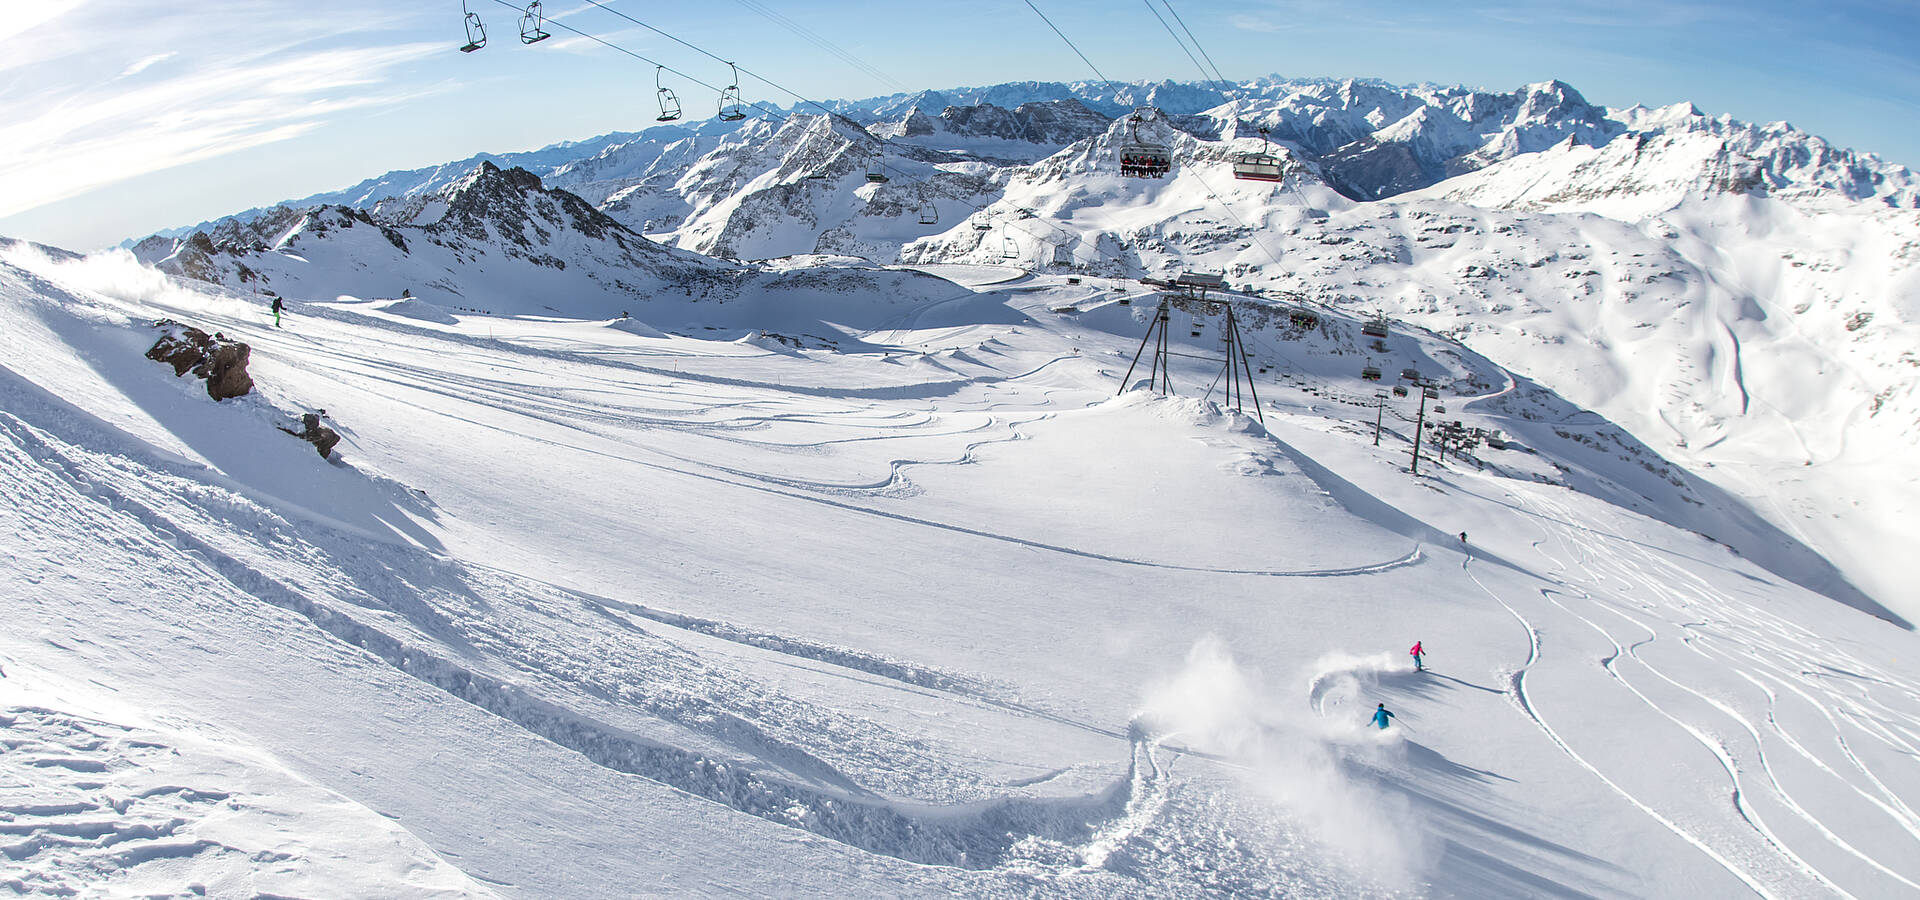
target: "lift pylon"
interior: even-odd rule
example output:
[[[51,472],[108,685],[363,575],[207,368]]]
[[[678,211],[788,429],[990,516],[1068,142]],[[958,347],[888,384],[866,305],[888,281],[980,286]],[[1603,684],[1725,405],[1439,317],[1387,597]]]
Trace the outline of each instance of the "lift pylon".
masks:
[[[1158,304],[1151,314],[1148,329],[1134,358],[1122,380],[1119,393],[1124,393],[1131,385],[1131,377],[1148,346],[1153,346],[1148,387],[1164,396],[1173,394],[1169,368],[1173,356],[1209,360],[1215,357],[1174,350],[1169,335],[1172,308],[1179,306],[1191,314],[1197,323],[1201,315],[1222,315],[1223,367],[1214,384],[1224,384],[1223,407],[1244,413],[1243,401],[1250,394],[1256,417],[1264,421],[1253,376],[1247,362],[1249,357],[1239,327],[1234,305],[1230,300],[1211,300],[1206,298],[1207,289],[1225,287],[1217,276],[1183,276],[1171,282],[1152,282],[1165,289],[1158,296]]]

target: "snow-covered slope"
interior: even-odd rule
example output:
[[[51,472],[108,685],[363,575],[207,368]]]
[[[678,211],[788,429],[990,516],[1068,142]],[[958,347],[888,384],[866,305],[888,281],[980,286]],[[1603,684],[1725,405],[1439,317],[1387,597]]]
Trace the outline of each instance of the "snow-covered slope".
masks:
[[[769,274],[812,289],[742,294],[724,304],[658,295],[627,320],[458,314],[433,322],[353,301],[302,301],[278,330],[246,292],[163,277],[124,256],[76,259],[13,244],[0,257],[0,598],[4,719],[8,869],[20,892],[204,887],[209,896],[623,895],[1264,897],[1897,896],[1917,889],[1914,754],[1920,720],[1914,634],[1803,588],[1822,564],[1728,495],[1674,467],[1607,421],[1439,335],[1398,328],[1383,353],[1440,379],[1447,416],[1511,439],[1406,473],[1415,400],[1390,400],[1380,443],[1352,320],[1332,312],[1306,330],[1262,300],[1239,301],[1265,422],[1201,399],[1218,370],[1219,320],[1176,312],[1173,398],[1114,393],[1151,308],[1124,284],[978,265],[935,265],[877,297],[868,272],[799,261]],[[140,355],[158,317],[183,319],[251,343],[257,393],[221,404]],[[317,407],[346,438],[332,461],[271,426]],[[1191,171],[1116,205],[1171,204]],[[1422,639],[1435,670],[1413,673],[1403,648]],[[1376,702],[1398,714],[1385,732],[1363,725]]]
[[[441,191],[408,200],[393,200],[366,211],[346,206],[319,206],[230,226],[217,242],[202,232],[183,240],[152,238],[134,247],[135,256],[171,272],[291,298],[411,297],[452,309],[506,313],[564,312],[603,316],[663,289],[687,291],[723,280],[722,267],[707,259],[659,247],[564,191],[547,191],[531,173],[482,164]]]
[[[1452,335],[1581,406],[1599,411],[1695,474],[1743,497],[1778,527],[1840,564],[1852,584],[1916,617],[1920,602],[1893,549],[1920,538],[1920,483],[1897,462],[1916,451],[1914,209],[1920,201],[1911,172],[1792,129],[1708,118],[1692,108],[1601,110],[1558,81],[1497,94],[1460,88],[1268,79],[1240,86],[1231,98],[1196,85],[1101,85],[1017,84],[842,103],[854,120],[811,115],[748,122],[727,133],[642,135],[554,169],[552,183],[575,186],[610,218],[670,246],[741,260],[807,255],[889,262],[999,264],[1130,277],[1204,268],[1282,295],[1388,315]],[[613,316],[660,289],[704,295],[733,287],[689,287],[682,276],[633,281],[615,271],[633,264],[624,249],[557,272],[523,266],[492,280],[498,299],[429,298],[440,306]],[[457,284],[461,258],[514,252],[479,243],[447,260],[400,260],[363,228],[297,296],[390,296],[422,284]],[[1169,179],[1144,183],[1112,174],[1120,147],[1137,138],[1167,143],[1179,161]],[[287,210],[245,226],[223,222],[201,244],[265,249],[308,213]],[[1232,155],[1262,146],[1284,158],[1292,174],[1283,186],[1231,179]],[[262,253],[248,265],[287,285],[286,254]],[[1149,97],[1165,110],[1088,129]],[[393,210],[419,208],[418,200],[374,205],[373,219],[394,228]],[[527,305],[526,296],[599,298]],[[333,207],[321,215],[352,222],[352,212]]]

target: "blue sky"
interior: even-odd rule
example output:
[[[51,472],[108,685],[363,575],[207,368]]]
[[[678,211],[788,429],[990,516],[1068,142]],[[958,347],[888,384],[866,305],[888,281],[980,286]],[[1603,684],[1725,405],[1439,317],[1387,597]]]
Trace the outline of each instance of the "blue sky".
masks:
[[[565,33],[531,48],[516,41],[516,13],[499,0],[468,0],[494,38],[480,53],[460,54],[461,12],[458,2],[232,0],[195,4],[133,0],[39,0],[7,3],[8,31],[0,37],[0,233],[83,250],[266,203],[342,187],[381,172],[650,126],[654,70],[637,61]],[[1705,112],[1761,122],[1783,120],[1839,143],[1920,168],[1920,1],[1746,2],[1619,0],[1405,2],[1401,0],[1176,1],[1173,6],[1229,79],[1268,74],[1460,83],[1499,91],[1558,77],[1605,106],[1695,101]],[[913,89],[1091,77],[1085,65],[1019,0],[807,3],[796,0],[721,0],[689,5],[602,1],[815,98],[862,97]],[[1199,79],[1198,71],[1142,3],[1034,0],[1108,76],[1117,80]],[[548,15],[709,81],[724,84],[725,66],[578,0],[548,0]],[[779,26],[760,9],[797,21],[860,60],[858,67]],[[748,99],[792,100],[742,79]],[[700,89],[682,86],[690,110],[712,103]]]

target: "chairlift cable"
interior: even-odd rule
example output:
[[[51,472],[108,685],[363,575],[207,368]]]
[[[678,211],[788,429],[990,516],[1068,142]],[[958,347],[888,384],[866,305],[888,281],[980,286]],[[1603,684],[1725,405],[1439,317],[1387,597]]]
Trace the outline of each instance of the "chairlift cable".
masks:
[[[908,90],[907,86],[876,67],[795,21],[756,0],[736,0],[742,5],[795,34],[877,80],[902,90]]]
[[[559,28],[602,45],[664,71],[669,72],[716,93],[724,93],[724,89],[674,67],[666,65],[599,36],[549,17],[545,22],[550,26]],[[767,114],[771,118],[783,121],[791,118],[792,114],[768,107],[758,101],[744,103]],[[517,11],[523,8],[507,0],[493,0],[498,4]]]
[[[723,58],[667,32],[650,25],[611,7],[599,0],[585,0],[589,4],[604,10],[671,40],[715,60],[724,64],[732,64],[729,60]]]
[[[597,0],[585,0],[591,5],[606,11],[627,21],[667,38],[719,62],[726,64],[737,73],[744,73],[773,88],[789,95],[802,103],[819,109],[830,118],[843,115],[820,102],[799,93],[731,60],[726,59],[670,33],[649,24]],[[769,112],[775,117],[784,120],[791,118],[792,113],[783,113],[769,110],[757,102],[746,104]],[[506,0],[495,0],[504,4]],[[880,143],[887,143],[883,138]]]
[[[740,67],[686,41],[636,19],[597,0],[586,0],[589,4],[610,12],[628,21],[653,31],[714,59],[727,63],[738,71],[748,74],[768,85],[795,97],[803,102],[818,108],[827,115],[829,121],[840,114],[820,103],[804,96],[744,67]],[[555,19],[547,18],[547,24],[595,42],[647,64],[655,66],[656,70],[670,72],[695,84],[721,94],[726,93],[723,89],[671,66],[666,65],[597,35]],[[1102,250],[1096,240],[1091,245],[1096,255],[1114,262],[1120,266],[1124,277],[1128,262],[1125,258]],[[767,113],[771,118],[783,121],[789,120],[796,114],[769,108],[757,101],[745,104]],[[1004,226],[1021,232],[1043,243],[1049,242],[1047,237],[1008,221]],[[506,0],[494,0],[497,4],[521,12],[522,7]],[[883,170],[901,171],[886,164],[883,157],[879,163]],[[973,206],[974,212],[982,212],[988,209],[992,204]],[[1102,80],[1117,93],[1119,89],[1101,75]],[[893,142],[873,135],[878,143],[885,145]],[[1071,237],[1078,237],[1073,232],[1066,232]]]
[[[1210,77],[1206,69],[1200,62],[1193,52],[1173,29],[1164,16],[1155,8],[1150,0],[1143,0],[1143,2],[1163,27],[1176,42],[1200,72],[1203,81],[1208,80]]]
[[[596,42],[602,45],[658,68],[677,75],[687,80],[717,92],[721,89],[696,77],[654,60],[593,34],[549,17],[545,22],[550,26],[563,29],[576,35]],[[499,5],[519,11],[522,7],[507,0],[493,0]]]
[[[723,64],[729,65],[735,72],[747,74],[767,85],[783,92],[806,104],[819,108],[831,116],[840,114],[821,103],[798,93],[732,60],[726,59],[679,37],[640,20],[598,0],[586,0],[587,3],[671,40]],[[781,119],[788,118],[792,114],[780,114]]]
[[[740,72],[745,73],[768,85],[820,110],[828,116],[829,121],[840,114],[821,103],[798,93],[743,66],[739,66],[689,42],[637,19],[598,0],[586,0],[590,5],[600,8],[632,23],[659,34],[711,58],[726,63]],[[1079,50],[1030,0],[1026,0],[1027,4],[1075,51],[1117,96],[1120,89],[1107,78]],[[1110,259],[1120,265],[1124,274],[1128,262],[1124,258],[1101,251],[1096,241],[1093,245],[1097,255]],[[1048,242],[1046,237],[1009,222],[1007,226],[1020,231],[1042,242]],[[901,172],[897,168],[887,165],[882,155],[879,159],[879,167],[884,171]],[[783,119],[791,118],[791,114],[772,112],[774,116]],[[889,140],[875,136],[878,143],[885,145],[892,144]],[[973,207],[976,212],[986,210],[991,204]],[[689,79],[710,89],[719,90],[696,79]],[[615,47],[638,58],[645,58],[624,49]],[[751,105],[763,110],[767,109],[756,102]],[[512,5],[506,0],[494,0],[505,5]],[[608,42],[600,40],[610,46],[615,46]],[[676,70],[666,68],[679,74]]]
[[[1229,204],[1218,194],[1211,187],[1197,171],[1192,171],[1192,167],[1187,167],[1195,179],[1212,199],[1216,201],[1220,206],[1240,226],[1248,230],[1249,235],[1277,267],[1281,265],[1278,255],[1273,252],[1260,237],[1259,230],[1250,226],[1235,213]]]
[[[1171,0],[1161,0],[1181,28],[1187,35],[1193,45],[1212,68],[1217,81],[1223,85],[1230,87],[1231,83],[1221,75],[1220,71],[1210,56],[1199,43],[1197,39],[1172,6]]]
[[[1082,59],[1118,98],[1120,92],[1118,87],[1099,70],[1083,52],[1042,12],[1033,4],[1032,0],[1023,1]]]

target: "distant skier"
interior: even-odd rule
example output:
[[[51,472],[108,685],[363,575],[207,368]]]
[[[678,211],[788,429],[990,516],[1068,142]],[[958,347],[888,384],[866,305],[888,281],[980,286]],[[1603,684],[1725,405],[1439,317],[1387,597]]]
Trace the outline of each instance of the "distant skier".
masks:
[[[1395,714],[1385,709],[1384,703],[1379,703],[1370,720],[1382,730],[1387,728],[1390,720]]]
[[[281,316],[283,308],[283,302],[280,297],[275,296],[272,301],[271,308],[275,321],[275,327],[281,327]]]
[[[1416,671],[1424,671],[1423,659],[1424,652],[1420,641],[1416,641],[1409,651],[1416,665]]]
[[[1462,543],[1465,544],[1468,542],[1468,537],[1467,532],[1462,531],[1459,536]]]

